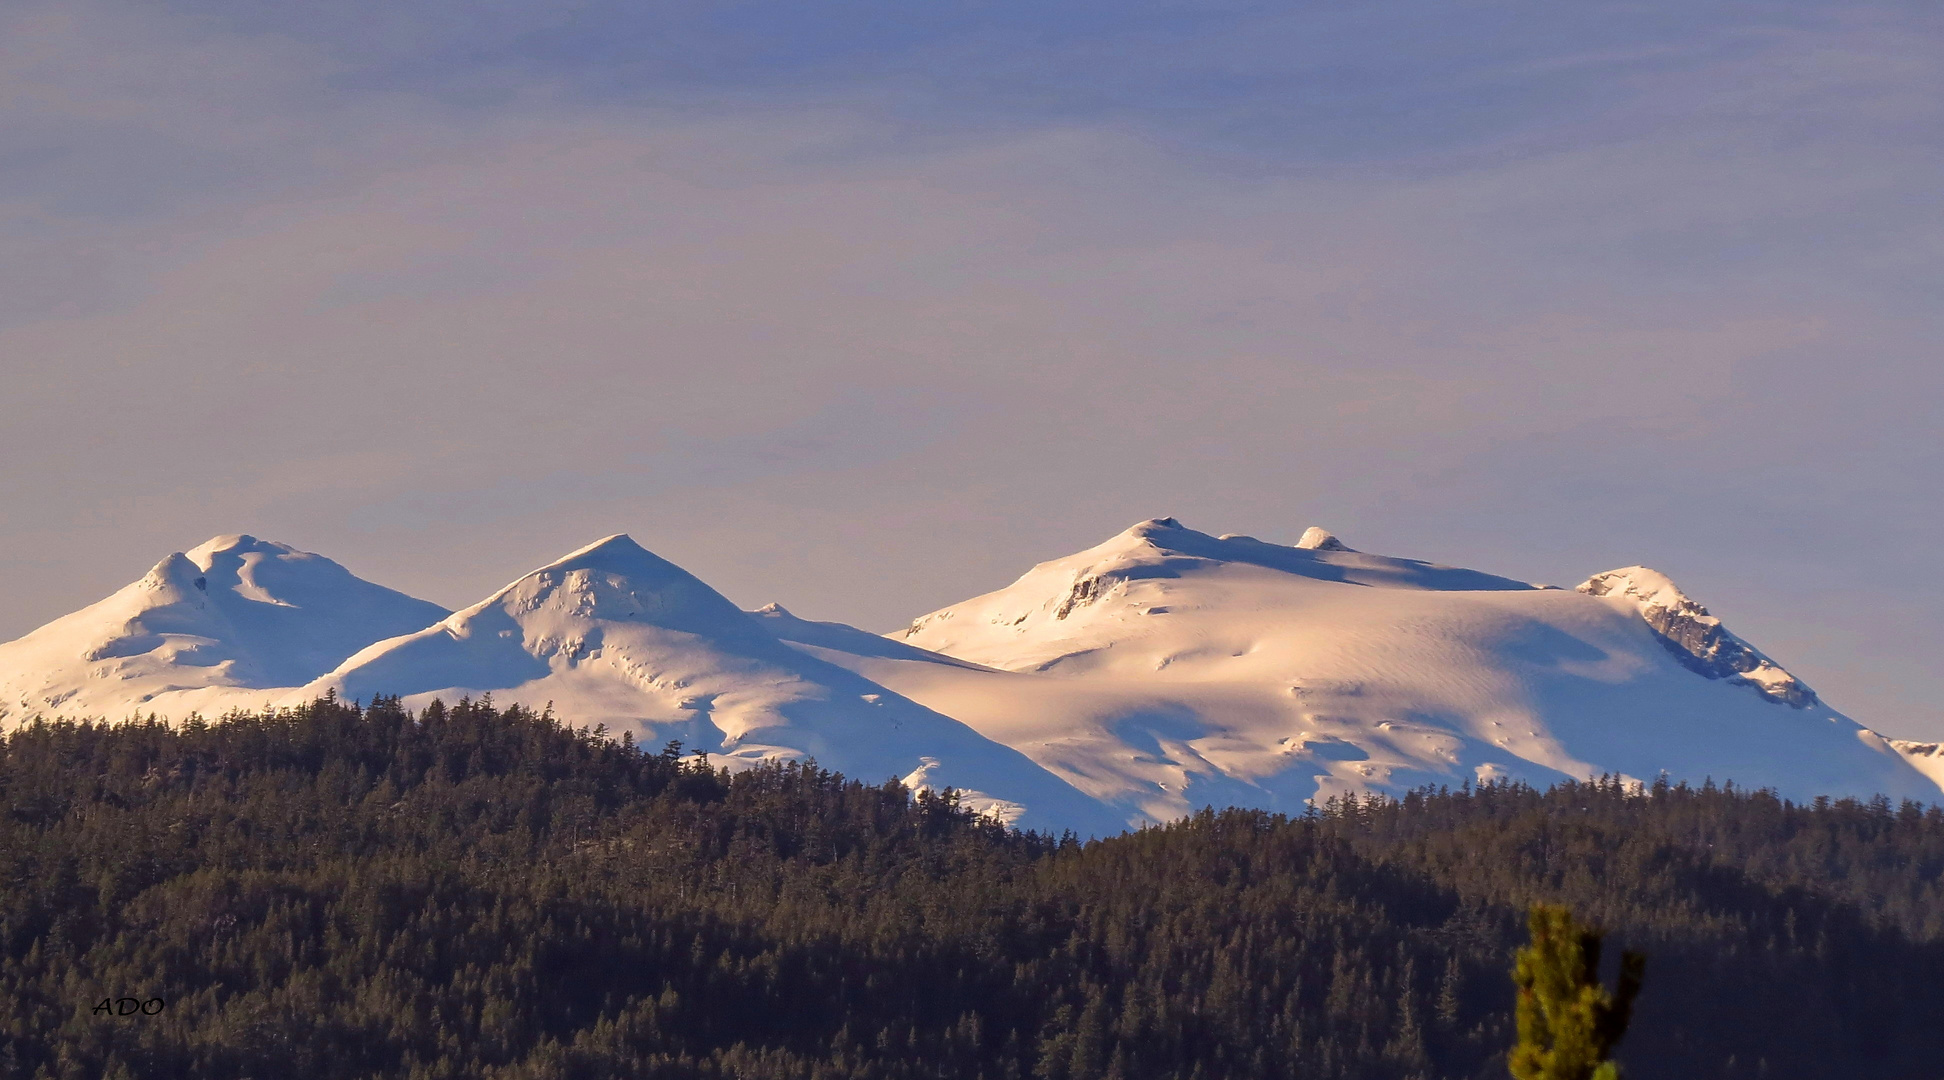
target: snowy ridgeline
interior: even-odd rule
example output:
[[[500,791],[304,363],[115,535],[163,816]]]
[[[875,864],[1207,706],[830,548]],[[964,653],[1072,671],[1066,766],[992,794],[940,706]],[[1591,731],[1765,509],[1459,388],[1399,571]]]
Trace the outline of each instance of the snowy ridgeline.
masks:
[[[1944,760],[1935,746],[1888,741],[1824,705],[1811,690],[1655,571],[1636,566],[1597,575],[1571,592],[1439,564],[1361,553],[1314,527],[1292,546],[1202,533],[1156,518],[1081,553],[1036,566],[1007,588],[931,613],[892,636],[798,618],[777,606],[744,613],[706,584],[622,536],[609,537],[534,571],[457,613],[359,579],[331,560],[246,536],[225,536],[165,559],[133,585],[0,648],[0,726],[39,716],[204,715],[300,703],[330,690],[354,699],[396,693],[411,706],[490,693],[656,744],[675,738],[733,769],[773,758],[808,758],[857,778],[962,790],[977,807],[1020,826],[1102,834],[1215,804],[1294,811],[1329,795],[1501,779],[1547,782],[1595,775],[1728,781],[1803,799],[1823,794],[1939,800]]]

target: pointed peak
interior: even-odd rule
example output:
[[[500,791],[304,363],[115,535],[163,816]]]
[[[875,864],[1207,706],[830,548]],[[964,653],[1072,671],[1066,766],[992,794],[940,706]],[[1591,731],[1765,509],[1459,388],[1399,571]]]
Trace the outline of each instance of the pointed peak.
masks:
[[[548,652],[545,642],[596,642],[613,633],[615,645],[644,633],[676,632],[748,654],[783,648],[761,621],[679,566],[643,548],[625,534],[615,534],[579,548],[516,579],[479,602],[458,611],[422,634],[441,633],[454,640],[471,641],[489,627],[480,657],[504,648],[516,667]],[[381,641],[355,662],[368,663],[389,647]]]
[[[659,619],[672,618],[679,622],[692,616],[720,622],[749,623],[749,616],[687,571],[641,546],[626,534],[614,534],[577,549],[530,572],[460,616],[512,598],[527,605],[561,590],[563,595],[603,596],[583,613],[598,615],[606,611],[639,613],[653,606]]]
[[[1354,550],[1343,543],[1332,533],[1320,527],[1312,526],[1307,528],[1294,546],[1298,549],[1306,550],[1339,551],[1349,552]]]
[[[1683,665],[1708,678],[1747,684],[1771,700],[1804,709],[1819,702],[1813,690],[1753,646],[1731,632],[1708,609],[1685,594],[1667,575],[1643,566],[1630,566],[1592,576],[1575,590],[1591,597],[1609,597],[1631,604]]]
[[[780,603],[772,602],[753,610],[752,614],[764,616],[796,618]]]
[[[1688,596],[1666,574],[1644,566],[1634,565],[1594,575],[1576,587],[1576,591],[1589,596],[1615,596],[1633,600],[1644,607],[1657,607],[1702,616],[1708,616],[1707,610]]]
[[[649,551],[636,542],[627,533],[617,533],[605,537],[571,552],[556,561],[553,565],[587,557],[621,555],[653,555]]]
[[[672,576],[688,576],[680,568],[645,548],[624,533],[616,533],[578,548],[531,571],[521,580],[560,571],[597,570],[646,581]]]

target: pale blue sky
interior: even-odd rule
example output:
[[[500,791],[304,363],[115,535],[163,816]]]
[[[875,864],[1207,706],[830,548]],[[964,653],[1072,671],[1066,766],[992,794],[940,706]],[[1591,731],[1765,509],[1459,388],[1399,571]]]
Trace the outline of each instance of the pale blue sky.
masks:
[[[214,532],[249,531],[329,554],[365,576],[455,606],[588,539],[623,530],[744,602],[887,629],[1154,515],[1284,541],[1323,523],[1357,546],[1562,584],[1635,561],[1660,568],[1861,721],[1896,735],[1944,736],[1931,676],[1944,641],[1944,583],[1934,571],[1944,328],[1944,16],[1931,4],[1080,4],[128,3],[26,0],[0,16],[0,566],[15,583],[0,637],[87,603]]]

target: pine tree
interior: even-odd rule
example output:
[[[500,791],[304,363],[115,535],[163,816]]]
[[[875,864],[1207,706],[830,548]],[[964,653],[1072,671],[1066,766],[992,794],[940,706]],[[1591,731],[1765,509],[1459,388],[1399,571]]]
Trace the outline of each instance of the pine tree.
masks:
[[[1577,922],[1565,906],[1533,905],[1529,917],[1531,943],[1518,954],[1515,967],[1517,1042],[1508,1060],[1514,1080],[1619,1080],[1619,1066],[1608,1057],[1625,1032],[1644,969],[1644,955],[1631,951],[1623,953],[1617,987],[1611,993],[1599,982],[1598,969],[1603,934]]]
[[[1437,1014],[1440,1024],[1447,1028],[1455,1027],[1459,1018],[1460,1002],[1459,992],[1463,976],[1457,952],[1453,952],[1448,956],[1437,999]]]

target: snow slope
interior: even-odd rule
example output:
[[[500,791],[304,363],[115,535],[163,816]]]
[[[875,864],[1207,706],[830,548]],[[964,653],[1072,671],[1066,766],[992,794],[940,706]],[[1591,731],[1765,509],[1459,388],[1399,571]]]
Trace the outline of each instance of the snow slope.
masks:
[[[1726,630],[1663,577],[1637,567],[1596,577],[1578,592],[1544,588],[1476,572],[1352,551],[1319,529],[1288,548],[1240,536],[1214,537],[1161,518],[1141,523],[1097,547],[1035,567],[1011,586],[920,618],[894,640],[939,656],[849,646],[829,629],[786,633],[816,655],[847,666],[1025,753],[1134,821],[1164,820],[1207,804],[1243,804],[1297,812],[1311,798],[1355,790],[1399,791],[1423,784],[1518,776],[1538,783],[1597,774],[1727,780],[1800,798],[1827,793],[1939,799],[1939,786],[1878,735],[1824,706],[1806,687]]]
[[[181,717],[195,710],[214,715],[233,707],[255,707],[267,700],[264,691],[308,682],[373,640],[420,627],[447,614],[443,608],[363,580],[327,558],[245,535],[228,535],[165,558],[139,580],[99,602],[51,622],[20,639],[0,645],[0,727],[10,727],[37,714],[123,718],[137,710]]]
[[[1849,794],[1938,801],[1944,793],[1944,749],[1885,739],[1849,720],[1658,572],[1635,566],[1596,575],[1571,592],[1453,567],[1357,552],[1319,528],[1289,547],[1239,536],[1214,537],[1156,518],[1081,553],[1037,566],[1009,587],[927,615],[891,637],[796,617],[776,606],[745,614],[699,579],[616,535],[528,574],[457,614],[358,579],[330,560],[245,536],[226,536],[163,560],[136,584],[0,648],[0,728],[39,714],[123,718],[140,710],[173,718],[303,702],[329,690],[354,699],[396,693],[412,705],[489,694],[657,743],[676,738],[734,768],[770,758],[810,758],[859,779],[968,791],[973,805],[1026,826],[1102,833],[1218,804],[1300,812],[1315,797],[1516,776],[1537,783],[1607,773],[1770,787],[1791,798]]]
[[[1019,753],[853,672],[818,660],[780,642],[765,625],[684,571],[617,534],[522,577],[481,602],[422,630],[372,644],[287,699],[294,704],[330,690],[353,699],[396,693],[410,706],[491,693],[496,702],[548,706],[577,725],[601,723],[653,745],[674,738],[734,768],[774,758],[809,759],[868,783],[898,777],[912,787],[959,788],[974,806],[1026,827],[1071,828],[1087,833],[1115,831],[1119,822],[1095,803]]]

